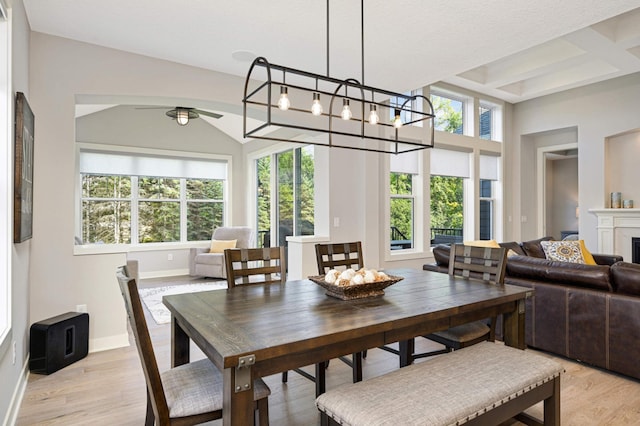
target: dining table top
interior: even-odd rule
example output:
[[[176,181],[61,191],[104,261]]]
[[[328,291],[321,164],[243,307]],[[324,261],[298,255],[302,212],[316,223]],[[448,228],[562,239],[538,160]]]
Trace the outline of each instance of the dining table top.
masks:
[[[475,315],[479,308],[488,311],[524,298],[531,289],[511,285],[497,286],[454,277],[441,273],[406,268],[385,271],[390,275],[401,276],[402,280],[384,290],[385,294],[380,297],[343,300],[328,296],[323,288],[309,280],[288,281],[283,285],[242,285],[230,290],[218,290],[165,296],[163,300],[177,322],[219,368],[237,367],[239,357],[252,353],[259,361],[303,351],[307,351],[326,344],[329,338],[332,344],[348,346],[355,339],[368,335],[375,334],[368,346],[375,347],[412,337],[413,330],[429,322],[441,329],[487,317]]]

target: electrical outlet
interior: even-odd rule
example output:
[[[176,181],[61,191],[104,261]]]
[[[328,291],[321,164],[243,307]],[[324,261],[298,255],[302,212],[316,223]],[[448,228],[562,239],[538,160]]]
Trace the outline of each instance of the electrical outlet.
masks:
[[[169,261],[172,261],[173,259],[173,254],[171,253],[169,253],[167,257],[168,262]]]
[[[16,361],[17,354],[16,353],[16,341],[13,341],[12,346],[12,364],[15,365]]]
[[[334,223],[334,227],[340,227],[340,218],[338,217],[334,217],[333,221]]]
[[[78,304],[80,305],[76,305],[76,312],[85,313],[87,313],[88,312],[86,304]]]

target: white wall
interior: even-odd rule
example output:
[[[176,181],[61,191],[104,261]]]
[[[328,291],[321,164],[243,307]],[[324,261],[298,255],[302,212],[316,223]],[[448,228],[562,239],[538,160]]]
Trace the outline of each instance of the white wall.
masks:
[[[519,167],[521,176],[520,194],[535,193],[535,176],[526,165],[534,158],[527,154],[532,148],[533,138],[529,135],[573,127],[577,128],[579,152],[579,203],[580,207],[579,230],[588,247],[597,247],[596,217],[587,209],[608,207],[608,189],[605,185],[605,141],[608,137],[626,132],[640,127],[640,120],[637,112],[640,108],[640,74],[634,74],[604,82],[520,103],[514,106],[514,118],[511,138],[516,146],[514,152],[521,151],[521,158],[510,156],[506,164],[516,174]],[[526,224],[521,224],[522,239],[527,239],[540,237],[528,226],[532,223],[530,219]],[[519,206],[513,205],[514,210],[520,207],[522,214],[534,211],[536,206],[523,198]],[[608,173],[618,174],[621,170],[612,170]]]
[[[561,231],[567,231],[578,230],[578,220],[576,217],[576,207],[578,207],[578,163],[577,158],[570,158],[568,159],[554,160],[548,162],[548,171],[552,177],[553,184],[550,189],[551,203],[547,205],[547,212],[548,216],[547,225],[547,235],[550,235],[557,239],[561,239]]]
[[[622,192],[622,200],[634,200],[634,208],[640,208],[640,168],[637,163],[640,159],[640,131],[635,131],[608,138],[605,147],[606,152],[605,169],[607,180],[605,188],[606,193],[617,192]],[[609,206],[606,199],[605,204],[605,208]],[[640,128],[640,119],[637,125]]]

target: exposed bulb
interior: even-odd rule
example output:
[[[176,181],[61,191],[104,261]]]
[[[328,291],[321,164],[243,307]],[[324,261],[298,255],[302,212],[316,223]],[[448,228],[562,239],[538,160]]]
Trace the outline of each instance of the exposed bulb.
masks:
[[[402,127],[403,125],[401,118],[400,110],[396,109],[394,113],[395,116],[393,122],[393,127],[398,128]]]
[[[176,108],[176,121],[178,125],[183,126],[187,125],[189,122],[189,111],[185,109],[180,108]]]
[[[323,112],[322,104],[320,102],[320,94],[318,93],[314,93],[313,96],[313,100],[311,108],[311,111],[313,115],[318,116],[322,114]]]
[[[281,86],[280,91],[280,97],[278,101],[278,105],[279,109],[284,110],[288,110],[290,106],[290,101],[288,97],[288,90],[286,86]]]
[[[369,118],[368,120],[371,125],[375,125],[379,122],[379,118],[376,105],[371,104],[373,105],[370,105],[370,111]]]
[[[350,120],[352,117],[352,113],[349,106],[349,100],[347,99],[343,99],[343,108],[341,114],[341,118],[344,120]]]

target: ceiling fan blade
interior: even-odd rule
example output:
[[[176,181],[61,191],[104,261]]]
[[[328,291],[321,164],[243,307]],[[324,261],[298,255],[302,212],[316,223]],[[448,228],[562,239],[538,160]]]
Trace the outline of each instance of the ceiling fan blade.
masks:
[[[219,118],[223,117],[223,115],[207,111],[205,111],[198,109],[194,109],[198,114],[207,116],[218,119]]]

